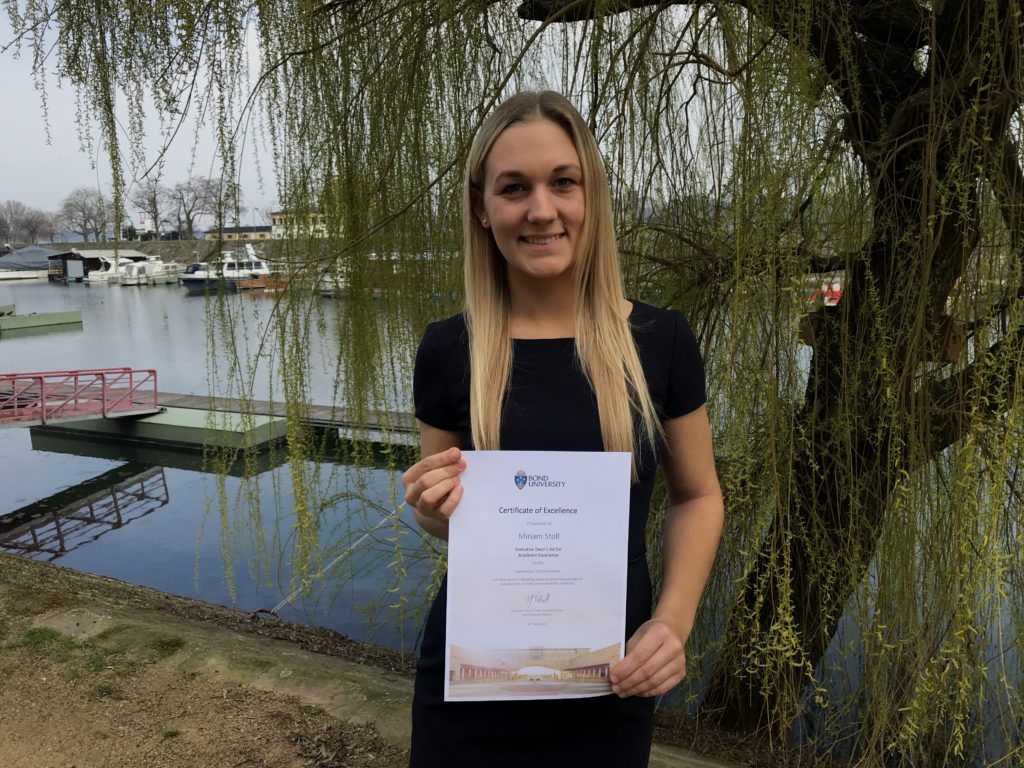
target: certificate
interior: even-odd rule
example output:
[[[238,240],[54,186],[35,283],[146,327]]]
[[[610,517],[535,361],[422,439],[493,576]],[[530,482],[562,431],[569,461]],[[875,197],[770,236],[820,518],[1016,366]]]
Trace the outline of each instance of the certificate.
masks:
[[[593,452],[464,451],[467,467],[460,477],[465,492],[449,524],[445,701],[575,698],[610,694],[609,668],[624,655],[628,524],[631,458],[629,453]]]

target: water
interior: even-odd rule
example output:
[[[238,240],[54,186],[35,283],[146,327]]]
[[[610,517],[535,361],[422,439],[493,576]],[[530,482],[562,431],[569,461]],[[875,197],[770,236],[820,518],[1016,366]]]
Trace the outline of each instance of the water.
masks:
[[[307,577],[336,560],[335,566],[279,611],[283,619],[332,628],[354,638],[408,651],[414,648],[432,575],[431,542],[421,539],[411,511],[400,504],[398,474],[384,469],[356,470],[332,461],[302,467],[307,472],[318,472],[331,498],[319,500],[307,537],[296,536],[291,471],[283,456],[270,454],[256,477],[226,476],[222,488],[197,456],[161,451],[157,460],[128,447],[48,439],[23,428],[0,429],[0,517],[61,492],[50,506],[75,505],[72,517],[37,519],[6,547],[35,546],[28,556],[188,597],[249,611],[274,608],[294,591],[296,563],[308,563]],[[175,286],[140,288],[36,283],[0,286],[0,304],[17,304],[19,313],[81,309],[83,327],[41,335],[0,339],[0,373],[119,366],[157,369],[160,390],[192,394],[210,394],[206,362],[209,343],[206,302]],[[314,335],[312,352],[329,363],[311,374],[311,400],[329,404],[335,384],[333,338]],[[238,338],[251,351],[270,314],[270,297],[243,294],[229,299],[250,325]],[[259,361],[254,382],[256,398],[279,397],[265,362]],[[89,484],[100,475],[105,482]]]

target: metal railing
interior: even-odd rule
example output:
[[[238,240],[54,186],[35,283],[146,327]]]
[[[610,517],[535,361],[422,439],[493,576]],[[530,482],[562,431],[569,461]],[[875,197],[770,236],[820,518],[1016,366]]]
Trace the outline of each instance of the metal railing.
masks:
[[[156,369],[115,368],[0,374],[0,426],[23,426],[53,422],[159,411]]]

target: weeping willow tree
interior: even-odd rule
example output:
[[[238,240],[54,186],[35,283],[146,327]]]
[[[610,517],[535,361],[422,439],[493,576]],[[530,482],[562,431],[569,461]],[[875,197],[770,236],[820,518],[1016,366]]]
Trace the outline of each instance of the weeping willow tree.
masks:
[[[711,416],[728,517],[726,540],[691,643],[685,709],[732,728],[802,736],[866,764],[1021,764],[1020,639],[1022,627],[1021,396],[1023,339],[1022,4],[1009,0],[757,0],[676,2],[635,0],[535,0],[522,5],[495,0],[302,0],[50,3],[9,0],[5,5],[24,47],[36,58],[43,93],[46,55],[55,50],[57,74],[77,88],[84,141],[97,130],[114,173],[117,206],[127,180],[146,169],[144,114],[157,115],[168,138],[188,119],[215,126],[226,179],[254,143],[267,148],[284,209],[323,215],[328,237],[296,237],[283,243],[294,284],[279,303],[274,375],[287,406],[298,528],[317,526],[317,475],[301,468],[316,445],[306,426],[311,370],[332,371],[334,402],[365,423],[375,412],[407,409],[412,349],[426,321],[459,309],[460,168],[474,130],[495,103],[518,89],[548,87],[567,93],[591,122],[606,154],[627,281],[632,294],[684,310],[698,332],[708,365]],[[301,277],[325,269],[349,296],[335,313],[325,314]],[[309,329],[330,326],[338,354],[325,362],[309,354]],[[807,299],[823,282],[843,285],[838,304],[814,306]]]

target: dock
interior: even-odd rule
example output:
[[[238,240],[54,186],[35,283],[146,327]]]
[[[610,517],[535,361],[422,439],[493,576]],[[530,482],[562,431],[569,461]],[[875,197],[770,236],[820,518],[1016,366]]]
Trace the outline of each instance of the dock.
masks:
[[[59,312],[16,314],[15,305],[3,305],[0,309],[0,334],[7,332],[55,326],[74,325],[80,326],[82,322],[82,315],[80,310],[71,310]]]
[[[302,420],[310,426],[320,429],[338,429],[351,436],[387,434],[391,441],[411,445],[417,444],[414,414],[397,411],[369,411],[361,415],[353,409],[343,407],[311,404],[305,408]],[[288,415],[284,403],[261,400],[249,400],[160,392],[158,396],[158,404],[163,407],[252,413],[256,415],[284,417]]]
[[[101,446],[116,446],[118,459],[166,463],[159,455],[165,451],[199,454],[211,447],[231,450],[264,452],[285,439],[287,429],[286,406],[280,402],[157,392],[160,413],[131,418],[96,418],[31,427],[33,446],[68,453],[88,452],[90,456],[110,452]],[[413,460],[418,441],[413,414],[395,411],[374,411],[362,414],[341,407],[309,404],[303,410],[300,422],[325,437],[333,455],[344,457],[356,446],[368,447],[372,457],[382,461],[398,452],[405,461]],[[139,451],[147,453],[144,460]]]
[[[64,452],[75,453],[74,443],[113,443],[158,453],[164,450],[204,453],[211,448],[220,450],[225,461],[232,454],[250,457],[288,439],[289,423],[297,423],[318,434],[321,449],[343,456],[356,454],[390,464],[399,453],[403,462],[414,455],[417,444],[415,419],[411,413],[347,408],[334,405],[297,404],[290,409],[284,402],[163,392],[158,389],[156,369],[111,368],[0,374],[0,427],[32,427],[33,440],[54,437]]]

